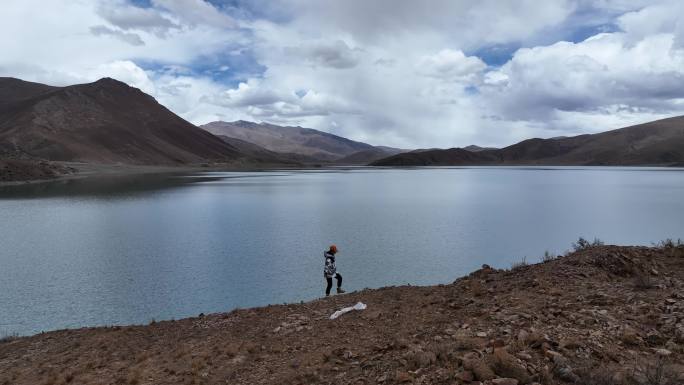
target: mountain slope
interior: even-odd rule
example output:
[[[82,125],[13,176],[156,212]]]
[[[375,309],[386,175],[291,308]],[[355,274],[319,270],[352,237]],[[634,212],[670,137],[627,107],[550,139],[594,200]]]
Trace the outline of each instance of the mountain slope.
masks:
[[[356,152],[336,160],[335,163],[341,165],[363,165],[397,154],[404,152],[405,150],[379,146],[373,148]]]
[[[205,162],[210,160],[223,161],[235,159],[242,156],[236,148],[179,117],[161,105],[152,97],[121,82],[108,78],[92,83],[61,87],[52,87],[10,78],[0,78],[0,157],[100,163],[151,164],[181,164]]]
[[[301,163],[312,162],[316,160],[305,156],[296,154],[280,153],[268,150],[262,147],[250,142],[235,138],[233,138],[223,135],[215,135],[225,142],[234,147],[241,153],[258,162],[263,163],[270,163],[288,165],[301,165]]]
[[[546,139],[529,139],[501,149],[483,150],[474,152],[461,149],[433,150],[400,154],[373,162],[372,165],[381,166],[471,165],[489,165],[493,164],[514,165],[532,165],[536,164],[553,165],[653,165],[668,166],[684,164],[684,117],[675,117],[596,134]]]
[[[200,127],[215,135],[221,135],[249,142],[274,152],[296,154],[320,161],[332,161],[359,151],[373,149],[374,147],[368,144],[354,141],[328,133],[308,128],[284,126],[280,126],[264,123],[256,123],[243,121],[229,122],[218,121],[203,125]]]

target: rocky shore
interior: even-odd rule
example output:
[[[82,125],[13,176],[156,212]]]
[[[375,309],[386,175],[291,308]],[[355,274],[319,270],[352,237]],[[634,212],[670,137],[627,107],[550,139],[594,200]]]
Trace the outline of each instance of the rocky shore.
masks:
[[[684,246],[667,242],[655,247],[583,246],[567,256],[546,256],[541,263],[530,265],[523,263],[502,271],[487,266],[450,284],[427,287],[390,287],[346,294],[302,304],[271,306],[146,325],[58,331],[20,338],[4,338],[0,344],[0,384],[319,384],[496,384],[672,385],[684,383]],[[332,321],[328,317],[336,310],[360,301],[368,305],[366,310],[349,312]]]

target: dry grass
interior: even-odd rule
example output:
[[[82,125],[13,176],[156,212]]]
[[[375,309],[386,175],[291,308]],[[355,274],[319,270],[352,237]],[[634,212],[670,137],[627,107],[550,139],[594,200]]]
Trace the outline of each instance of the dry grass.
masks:
[[[556,259],[556,257],[547,250],[548,251],[545,251],[543,256],[540,259],[541,263],[547,263],[552,261]]]
[[[511,270],[517,270],[524,267],[528,266],[529,264],[526,257],[523,257],[521,261],[513,263],[511,266]]]
[[[585,250],[592,247],[605,245],[604,244],[604,242],[598,238],[593,238],[595,239],[591,242],[582,237],[579,237],[578,241],[572,243],[572,247],[574,251],[578,251]]]

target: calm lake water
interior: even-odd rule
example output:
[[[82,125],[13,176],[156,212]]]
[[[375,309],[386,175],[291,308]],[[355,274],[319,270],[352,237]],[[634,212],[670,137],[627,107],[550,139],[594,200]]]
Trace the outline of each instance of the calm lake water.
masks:
[[[631,168],[558,168],[470,168],[358,169],[225,173],[82,180],[0,189],[0,334],[27,334],[56,329],[101,325],[146,323],[154,319],[173,319],[236,308],[313,299],[324,294],[322,250],[332,242],[339,246],[338,266],[348,290],[404,284],[421,285],[447,283],[487,263],[504,269],[525,257],[535,263],[545,250],[562,254],[580,236],[616,244],[649,244],[663,239],[684,237],[684,169]]]

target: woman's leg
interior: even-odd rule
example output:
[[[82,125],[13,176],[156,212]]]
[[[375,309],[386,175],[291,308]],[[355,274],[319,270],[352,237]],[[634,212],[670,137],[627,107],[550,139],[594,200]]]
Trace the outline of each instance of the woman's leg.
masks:
[[[326,292],[326,296],[328,296],[332,287],[333,281],[332,282],[332,277],[329,277],[325,276],[327,283]]]
[[[340,287],[341,289],[342,283],[342,276],[338,273],[336,273],[337,285],[338,290]]]

